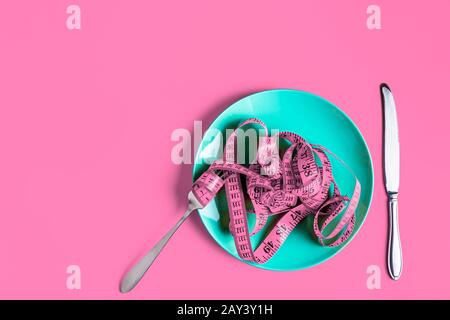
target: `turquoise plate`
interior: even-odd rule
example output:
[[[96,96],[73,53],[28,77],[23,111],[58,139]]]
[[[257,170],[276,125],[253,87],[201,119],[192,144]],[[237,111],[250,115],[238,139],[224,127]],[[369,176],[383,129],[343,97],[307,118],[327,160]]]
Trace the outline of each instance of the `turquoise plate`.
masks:
[[[205,133],[201,144],[197,152],[193,172],[194,180],[207,169],[212,160],[219,158],[222,141],[220,132],[225,136],[225,129],[234,129],[242,121],[251,117],[255,117],[265,122],[269,129],[277,129],[281,131],[289,131],[299,134],[311,143],[320,144],[337,155],[355,172],[362,186],[361,198],[356,211],[357,216],[355,230],[350,238],[341,246],[332,248],[320,246],[312,230],[312,217],[308,217],[297,226],[273,258],[264,264],[249,263],[260,268],[275,270],[295,270],[307,268],[323,262],[332,257],[344,248],[353,238],[360,228],[364,221],[371,201],[373,189],[373,170],[370,153],[361,133],[353,122],[337,107],[323,98],[310,93],[294,90],[269,90],[250,95],[236,102],[219,115]],[[228,230],[229,217],[224,193],[222,189],[217,197],[205,207],[199,211],[200,217],[208,231],[217,243],[229,253],[239,259],[232,236]],[[355,181],[353,175],[341,164],[330,156],[333,168],[333,174],[342,193],[351,196]],[[254,248],[261,242],[265,230],[251,238]],[[254,223],[254,215],[248,214],[250,228]]]

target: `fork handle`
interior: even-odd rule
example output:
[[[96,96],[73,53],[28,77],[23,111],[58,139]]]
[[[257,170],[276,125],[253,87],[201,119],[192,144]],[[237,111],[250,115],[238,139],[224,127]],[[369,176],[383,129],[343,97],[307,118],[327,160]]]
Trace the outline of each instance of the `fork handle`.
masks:
[[[166,234],[159,242],[155,244],[153,248],[149,251],[128,271],[122,280],[120,284],[120,292],[126,293],[132,290],[142,278],[146,272],[155,260],[170,239],[177,230],[188,217],[193,210],[194,209],[188,208],[187,210],[181,218]]]

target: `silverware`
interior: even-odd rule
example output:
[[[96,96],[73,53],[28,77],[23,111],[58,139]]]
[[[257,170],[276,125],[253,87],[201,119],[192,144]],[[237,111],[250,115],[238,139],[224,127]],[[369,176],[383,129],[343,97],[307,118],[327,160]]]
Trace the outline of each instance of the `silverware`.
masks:
[[[398,123],[394,98],[390,88],[385,83],[380,86],[383,104],[384,126],[384,152],[383,156],[384,164],[384,174],[385,186],[388,197],[389,221],[388,263],[388,270],[390,275],[393,280],[398,280],[401,274],[403,265],[402,251],[399,231],[398,210],[398,197],[400,174],[400,149],[398,133]]]
[[[135,265],[129,270],[123,278],[120,284],[120,292],[125,293],[131,291],[137,284],[142,278],[172,236],[177,230],[181,225],[189,216],[194,210],[202,208],[202,206],[195,196],[191,191],[188,195],[188,207],[186,211],[182,217],[156,245]]]

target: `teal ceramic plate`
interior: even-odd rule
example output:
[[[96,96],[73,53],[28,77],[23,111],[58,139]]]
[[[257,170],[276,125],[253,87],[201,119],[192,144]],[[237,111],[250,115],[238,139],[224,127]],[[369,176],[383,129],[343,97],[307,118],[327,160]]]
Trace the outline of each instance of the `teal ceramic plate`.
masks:
[[[362,186],[361,200],[356,211],[356,226],[352,236],[342,246],[333,248],[324,247],[319,244],[312,231],[312,217],[309,217],[298,225],[272,259],[263,265],[249,263],[258,267],[273,270],[294,270],[307,268],[326,261],[344,248],[353,238],[360,228],[364,221],[371,201],[373,189],[373,170],[369,150],[360,132],[354,123],[337,107],[323,98],[310,93],[293,90],[269,90],[250,95],[236,102],[219,115],[205,133],[197,153],[193,170],[194,179],[207,169],[211,160],[219,157],[219,150],[221,146],[221,136],[218,132],[225,134],[225,129],[234,129],[242,121],[252,117],[256,117],[265,122],[269,129],[277,129],[281,131],[292,131],[302,136],[311,143],[319,144],[330,150],[342,159],[355,172]],[[239,259],[232,236],[229,231],[227,207],[223,189],[218,196],[209,204],[199,212],[202,221],[208,231],[217,243],[229,253]],[[353,177],[346,168],[330,156],[333,167],[333,173],[342,193],[351,196],[355,182]],[[260,242],[265,230],[252,237],[252,243],[255,248]],[[250,227],[254,222],[253,215],[248,214]]]

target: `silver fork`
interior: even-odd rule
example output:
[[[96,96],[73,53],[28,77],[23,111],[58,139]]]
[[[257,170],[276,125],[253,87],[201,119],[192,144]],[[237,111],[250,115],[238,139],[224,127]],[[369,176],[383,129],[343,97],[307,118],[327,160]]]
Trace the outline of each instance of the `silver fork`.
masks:
[[[188,195],[188,207],[186,211],[179,221],[170,229],[167,233],[145,256],[141,258],[139,262],[134,265],[126,274],[122,279],[120,285],[120,292],[126,293],[132,290],[142,278],[169,240],[186,219],[187,219],[194,210],[199,209],[203,207],[191,190]]]

